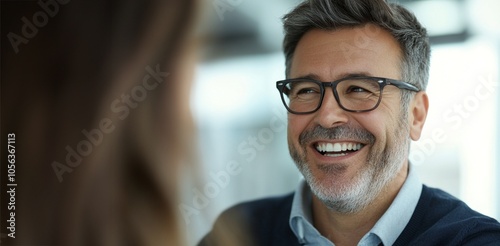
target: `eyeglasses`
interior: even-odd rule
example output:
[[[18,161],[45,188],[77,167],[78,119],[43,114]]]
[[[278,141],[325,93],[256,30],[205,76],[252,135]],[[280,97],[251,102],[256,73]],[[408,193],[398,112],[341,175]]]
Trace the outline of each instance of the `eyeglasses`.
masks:
[[[386,85],[392,85],[398,88],[416,92],[421,91],[417,87],[409,83],[392,79],[376,77],[364,77],[356,76],[341,79],[331,82],[323,82],[312,79],[305,78],[289,79],[276,82],[276,86],[280,93],[282,101],[289,112],[295,114],[309,114],[315,112],[321,107],[325,91],[325,87],[331,87],[335,98],[342,109],[351,112],[365,112],[373,110],[378,107],[382,99],[382,94],[383,90]]]

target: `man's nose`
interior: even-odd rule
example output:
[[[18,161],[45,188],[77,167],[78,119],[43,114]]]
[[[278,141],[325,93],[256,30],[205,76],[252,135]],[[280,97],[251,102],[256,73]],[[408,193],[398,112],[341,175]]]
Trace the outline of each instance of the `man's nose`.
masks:
[[[347,112],[340,107],[339,103],[334,96],[333,92],[331,88],[326,88],[324,97],[321,106],[316,113],[315,119],[316,123],[320,125],[325,128],[329,128],[344,124],[348,122]]]

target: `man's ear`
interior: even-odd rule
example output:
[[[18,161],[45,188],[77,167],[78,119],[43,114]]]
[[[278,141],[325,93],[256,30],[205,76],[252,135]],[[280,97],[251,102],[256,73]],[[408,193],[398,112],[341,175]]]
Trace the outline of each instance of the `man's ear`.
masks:
[[[419,139],[427,116],[429,103],[427,95],[425,91],[419,91],[415,96],[412,101],[410,105],[409,112],[410,135],[411,139],[415,141]]]

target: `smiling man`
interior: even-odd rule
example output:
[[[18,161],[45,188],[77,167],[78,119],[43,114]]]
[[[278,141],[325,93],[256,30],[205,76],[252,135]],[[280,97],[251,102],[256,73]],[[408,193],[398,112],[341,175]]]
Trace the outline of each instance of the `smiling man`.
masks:
[[[426,118],[429,104],[426,92],[430,55],[430,48],[426,31],[412,14],[397,4],[388,4],[382,0],[310,0],[302,3],[284,17],[286,70],[286,79],[275,83],[288,113],[288,143],[291,156],[305,179],[293,194],[282,197],[265,199],[241,204],[228,210],[220,217],[215,226],[242,237],[242,244],[271,245],[497,245],[500,241],[500,224],[495,220],[471,210],[467,205],[443,191],[427,187],[420,182],[408,159],[411,140],[419,140]],[[199,245],[211,245],[213,235],[209,234]]]

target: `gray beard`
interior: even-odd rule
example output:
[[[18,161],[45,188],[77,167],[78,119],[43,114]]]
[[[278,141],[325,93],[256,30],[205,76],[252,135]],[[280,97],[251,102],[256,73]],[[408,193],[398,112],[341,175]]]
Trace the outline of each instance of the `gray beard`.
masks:
[[[292,158],[303,175],[313,194],[330,209],[343,214],[350,214],[358,212],[373,202],[380,193],[395,177],[404,163],[408,155],[410,141],[408,137],[409,135],[409,129],[406,121],[401,120],[398,129],[394,132],[393,136],[396,142],[392,146],[387,146],[382,150],[373,149],[373,145],[371,150],[368,156],[366,166],[363,167],[348,184],[338,185],[325,185],[313,175],[309,165],[307,163],[306,148],[308,140],[317,137],[325,139],[335,139],[344,138],[355,139],[368,142],[372,144],[375,142],[375,137],[370,133],[363,129],[357,129],[346,126],[341,126],[330,129],[323,128],[319,126],[311,130],[303,132],[299,138],[299,142],[302,147],[302,155],[297,151],[291,143],[289,143],[289,149]],[[327,166],[317,166],[324,174],[334,173],[346,167],[329,165]]]

